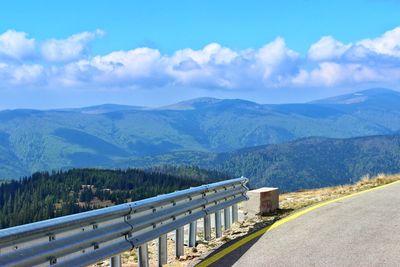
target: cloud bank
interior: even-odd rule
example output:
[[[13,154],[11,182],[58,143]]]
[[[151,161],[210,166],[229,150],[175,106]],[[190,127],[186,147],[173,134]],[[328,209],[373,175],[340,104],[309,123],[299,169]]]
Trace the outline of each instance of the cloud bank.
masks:
[[[78,60],[83,57],[87,56],[88,50],[88,46],[95,37],[104,35],[104,32],[101,30],[96,30],[96,32],[82,32],[71,36],[66,39],[62,40],[52,39],[44,42],[41,47],[42,54],[45,60],[52,62],[65,62],[69,61]]]
[[[9,30],[0,35],[0,88],[18,87],[79,88],[148,88],[174,86],[229,90],[239,89],[327,87],[348,86],[365,83],[396,84],[400,83],[400,26],[375,38],[360,40],[354,43],[344,43],[331,36],[324,36],[310,47],[307,54],[303,56],[288,47],[283,38],[279,37],[259,48],[252,48],[241,50],[235,50],[217,43],[212,43],[197,51],[189,48],[175,51],[172,55],[163,54],[157,49],[142,47],[124,51],[115,51],[105,55],[91,55],[90,46],[92,41],[104,35],[102,30],[77,33],[65,39],[54,39],[38,42],[26,33]]]

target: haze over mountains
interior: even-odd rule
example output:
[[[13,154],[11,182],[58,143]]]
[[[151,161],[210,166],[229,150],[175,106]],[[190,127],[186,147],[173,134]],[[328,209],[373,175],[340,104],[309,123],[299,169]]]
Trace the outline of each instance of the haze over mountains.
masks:
[[[269,144],[278,144],[305,137],[316,136],[335,138],[345,138],[374,135],[394,135],[400,133],[400,92],[385,89],[371,89],[355,93],[302,104],[281,104],[277,105],[259,104],[242,100],[227,100],[208,98],[195,99],[160,108],[154,108],[114,105],[105,105],[75,109],[51,110],[42,111],[34,110],[6,110],[0,112],[0,178],[16,178],[23,175],[28,175],[35,171],[79,167],[96,167],[123,168],[131,166],[146,166],[168,162],[196,164],[215,157],[216,153],[224,153],[244,148]]]

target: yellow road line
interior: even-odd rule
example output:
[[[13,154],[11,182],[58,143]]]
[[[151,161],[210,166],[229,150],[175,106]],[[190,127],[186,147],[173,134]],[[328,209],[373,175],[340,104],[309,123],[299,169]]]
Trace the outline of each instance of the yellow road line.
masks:
[[[358,195],[369,192],[374,190],[383,188],[396,183],[400,183],[400,181],[396,181],[394,182],[362,191],[341,197],[323,202],[304,209],[294,214],[280,220],[271,225],[264,228],[245,237],[234,243],[230,246],[218,252],[209,258],[203,261],[196,265],[196,267],[204,267],[209,266],[228,254],[246,244],[254,239],[275,228],[283,224],[299,217],[316,209],[329,204]]]

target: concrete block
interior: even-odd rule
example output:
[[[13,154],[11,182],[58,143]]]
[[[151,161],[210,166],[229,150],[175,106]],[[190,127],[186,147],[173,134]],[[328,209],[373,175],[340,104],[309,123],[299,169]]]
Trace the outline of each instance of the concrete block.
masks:
[[[247,212],[248,216],[263,215],[276,211],[279,207],[279,189],[277,188],[265,187],[249,191],[247,193],[249,200],[245,202],[243,207],[245,212]]]

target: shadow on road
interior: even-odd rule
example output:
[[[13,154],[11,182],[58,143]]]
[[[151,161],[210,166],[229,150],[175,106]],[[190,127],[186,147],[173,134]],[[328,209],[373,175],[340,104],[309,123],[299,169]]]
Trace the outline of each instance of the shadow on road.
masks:
[[[202,260],[206,260],[212,257],[216,254],[225,249],[229,247],[250,235],[266,227],[270,226],[283,217],[293,211],[292,209],[280,209],[274,214],[269,215],[276,215],[276,218],[272,221],[266,221],[260,222],[255,224],[253,230],[244,236],[230,241],[223,245],[213,252],[211,253],[205,258]],[[226,266],[231,266],[239,260],[241,256],[255,244],[264,234],[262,234],[229,253],[209,266],[211,267]],[[264,252],[259,252],[262,253]]]

